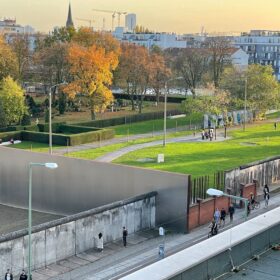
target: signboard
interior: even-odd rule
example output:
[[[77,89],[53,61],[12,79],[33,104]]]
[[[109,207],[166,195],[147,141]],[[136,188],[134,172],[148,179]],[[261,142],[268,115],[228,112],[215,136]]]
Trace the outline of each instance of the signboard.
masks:
[[[165,234],[164,228],[162,227],[160,227],[159,230],[159,234],[160,236],[164,236]]]
[[[164,154],[158,154],[157,161],[159,163],[163,163],[164,161]]]

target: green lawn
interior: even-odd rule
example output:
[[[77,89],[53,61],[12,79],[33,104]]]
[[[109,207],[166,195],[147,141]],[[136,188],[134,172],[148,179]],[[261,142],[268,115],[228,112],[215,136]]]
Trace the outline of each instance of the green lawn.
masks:
[[[236,129],[229,133],[232,139],[224,142],[212,142],[206,141],[202,143],[183,143],[169,144],[164,148],[161,146],[154,147],[132,152],[114,161],[114,162],[119,163],[168,171],[191,174],[195,177],[205,175],[211,175],[216,171],[229,169],[257,160],[263,159],[274,155],[278,155],[280,151],[280,130],[274,131],[273,124],[268,122],[268,124],[254,125],[247,128],[246,132]],[[165,163],[157,164],[156,159],[158,153],[165,153]],[[146,163],[136,161],[145,158],[151,158],[155,161]]]
[[[163,119],[156,119],[158,120],[154,120],[134,123],[123,125],[115,126],[109,128],[115,129],[115,133],[116,137],[123,137],[129,135],[141,134],[146,133],[151,133],[151,134],[156,131],[160,131],[163,130],[163,123],[164,125]],[[185,117],[174,119],[167,119],[167,128],[173,128],[185,126],[185,129],[189,128],[190,123],[195,124],[196,124],[198,128],[202,122],[203,118],[202,119],[202,114],[195,114],[191,117],[191,121],[189,117]]]
[[[15,148],[29,150],[36,152],[48,152],[49,148],[49,144],[43,143],[34,142],[30,141],[25,141],[19,144],[12,145],[6,146],[10,148]],[[63,146],[61,146],[53,145],[53,149],[63,148]]]

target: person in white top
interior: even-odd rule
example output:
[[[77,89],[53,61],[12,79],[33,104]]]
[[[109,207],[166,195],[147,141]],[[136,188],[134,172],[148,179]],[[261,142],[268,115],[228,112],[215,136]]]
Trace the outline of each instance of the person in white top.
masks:
[[[103,241],[103,235],[101,232],[98,234],[97,245],[97,249],[101,252],[102,252],[104,248]]]

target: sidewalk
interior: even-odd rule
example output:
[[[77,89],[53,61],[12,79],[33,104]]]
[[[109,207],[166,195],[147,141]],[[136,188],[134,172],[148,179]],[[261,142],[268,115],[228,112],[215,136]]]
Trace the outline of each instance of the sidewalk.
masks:
[[[33,273],[33,278],[37,280],[68,280],[75,279],[90,280],[113,279],[118,279],[123,276],[141,268],[151,263],[158,261],[158,250],[159,244],[163,242],[162,236],[159,238],[157,230],[149,230],[128,236],[128,248],[123,248],[121,240],[105,244],[105,248],[103,252],[98,254],[94,249],[51,265],[44,269],[40,269]],[[165,257],[195,244],[207,238],[209,229],[207,224],[192,231],[188,234],[168,233],[165,238]],[[262,214],[272,209],[280,206],[280,194],[271,197],[268,209],[264,209],[264,203],[262,200],[260,209],[252,211],[249,219]],[[234,218],[234,223],[230,225],[228,216],[226,222],[226,226],[219,231],[226,230],[244,221],[244,209],[237,209]]]

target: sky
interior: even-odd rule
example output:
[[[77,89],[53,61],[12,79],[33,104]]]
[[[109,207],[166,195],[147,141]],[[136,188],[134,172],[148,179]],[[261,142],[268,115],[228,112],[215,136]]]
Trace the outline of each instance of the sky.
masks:
[[[231,32],[248,31],[252,29],[263,29],[280,30],[280,19],[279,15],[280,7],[280,0],[274,0],[182,0],[71,0],[72,10],[74,22],[75,26],[86,25],[89,23],[76,20],[77,18],[90,19],[94,19],[93,27],[100,28],[102,27],[103,18],[105,18],[105,25],[108,30],[111,26],[111,14],[96,12],[91,9],[97,9],[119,11],[137,14],[137,23],[155,31],[175,32],[179,34],[201,32],[202,25],[207,32]],[[53,29],[53,27],[65,25],[67,14],[69,0],[0,0],[0,18],[7,17],[16,17],[18,23],[24,25],[31,25],[38,31],[47,32]],[[122,17],[122,24],[124,21],[124,17]]]

